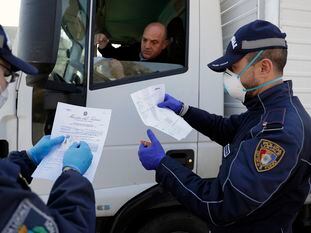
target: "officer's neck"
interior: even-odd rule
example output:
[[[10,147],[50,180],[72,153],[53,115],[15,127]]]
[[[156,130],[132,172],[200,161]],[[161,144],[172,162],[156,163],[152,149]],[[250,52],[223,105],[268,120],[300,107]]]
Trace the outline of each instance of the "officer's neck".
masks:
[[[248,93],[248,95],[253,97],[258,95],[273,87],[282,83],[283,83],[283,80],[278,78],[280,78],[284,75],[279,73],[277,74],[271,74],[271,76],[267,77],[264,81],[259,84],[258,86],[262,86],[261,85],[263,86],[255,90]],[[273,80],[276,80],[275,83]],[[267,83],[267,85],[264,84]],[[280,79],[278,80],[275,79]]]

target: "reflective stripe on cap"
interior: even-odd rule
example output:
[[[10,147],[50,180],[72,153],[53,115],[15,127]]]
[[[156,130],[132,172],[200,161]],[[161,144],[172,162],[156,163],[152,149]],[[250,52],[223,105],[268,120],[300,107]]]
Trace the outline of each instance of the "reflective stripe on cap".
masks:
[[[268,38],[264,39],[249,41],[245,41],[247,40],[242,41],[242,49],[259,49],[267,47],[282,47],[287,48],[286,41],[285,39],[281,38]]]

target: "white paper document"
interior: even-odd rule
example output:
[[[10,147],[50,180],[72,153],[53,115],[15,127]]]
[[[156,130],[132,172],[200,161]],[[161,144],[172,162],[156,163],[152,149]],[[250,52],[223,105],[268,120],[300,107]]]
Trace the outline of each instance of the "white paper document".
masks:
[[[140,117],[145,125],[153,127],[173,137],[178,140],[185,138],[192,130],[191,126],[181,117],[175,114],[173,111],[166,108],[158,108],[157,104],[164,101],[165,91],[165,87],[164,84],[162,84],[149,87],[131,94],[131,97],[134,103]]]
[[[111,109],[103,109],[89,108],[66,104],[62,103],[58,103],[52,130],[51,137],[52,138],[63,135],[65,136],[64,142],[57,148],[49,153],[42,161],[32,175],[35,178],[39,178],[52,180],[56,180],[62,171],[63,163],[63,157],[66,150],[75,142],[85,141],[90,147],[93,157],[91,165],[84,175],[87,178],[92,182],[94,178],[97,166],[99,162],[100,158],[106,138],[111,116]]]

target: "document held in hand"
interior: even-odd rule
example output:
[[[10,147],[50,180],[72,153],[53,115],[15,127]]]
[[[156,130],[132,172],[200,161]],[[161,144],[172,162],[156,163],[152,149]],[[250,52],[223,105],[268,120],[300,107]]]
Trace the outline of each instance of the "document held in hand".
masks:
[[[58,102],[57,108],[52,129],[51,138],[64,135],[65,139],[63,143],[48,154],[42,161],[32,175],[32,177],[51,180],[55,181],[62,171],[64,152],[75,142],[85,141],[90,147],[93,157],[92,163],[91,165],[84,175],[87,178],[92,182],[94,178],[97,166],[99,162],[100,158],[106,138],[111,116],[111,109],[104,109],[88,108]]]
[[[134,103],[140,117],[145,125],[153,127],[173,137],[178,140],[185,138],[192,130],[191,126],[181,117],[175,114],[172,110],[165,108],[158,108],[157,104],[164,101],[165,92],[165,88],[164,84],[160,84],[146,88],[131,94],[131,97]]]

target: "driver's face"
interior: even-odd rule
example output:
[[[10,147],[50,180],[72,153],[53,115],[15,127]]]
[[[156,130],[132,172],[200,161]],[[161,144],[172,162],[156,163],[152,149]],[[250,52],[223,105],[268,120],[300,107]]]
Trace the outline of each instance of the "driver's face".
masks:
[[[149,59],[153,59],[160,55],[163,49],[164,50],[167,46],[167,42],[165,32],[162,27],[156,26],[158,25],[152,25],[154,26],[149,26],[145,29],[141,42],[141,54],[143,58],[149,60]]]

